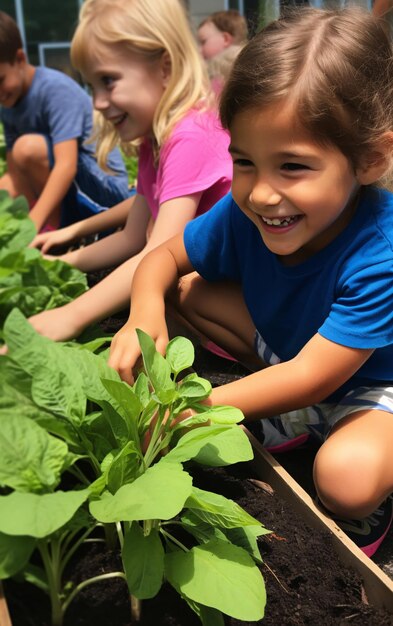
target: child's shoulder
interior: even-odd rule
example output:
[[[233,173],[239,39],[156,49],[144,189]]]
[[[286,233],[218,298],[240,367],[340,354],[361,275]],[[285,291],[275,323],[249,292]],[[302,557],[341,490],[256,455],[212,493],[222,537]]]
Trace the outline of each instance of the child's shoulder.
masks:
[[[67,93],[72,94],[72,97],[84,101],[90,99],[86,91],[72,78],[63,72],[55,69],[43,66],[37,66],[35,72],[34,79],[31,86],[31,92],[36,91],[52,93],[57,93],[59,89]]]
[[[224,131],[220,123],[217,111],[215,109],[207,108],[199,109],[193,108],[188,111],[179,121],[176,125],[173,131],[173,135],[185,133],[207,134],[212,132],[214,133],[227,135],[227,131]]]

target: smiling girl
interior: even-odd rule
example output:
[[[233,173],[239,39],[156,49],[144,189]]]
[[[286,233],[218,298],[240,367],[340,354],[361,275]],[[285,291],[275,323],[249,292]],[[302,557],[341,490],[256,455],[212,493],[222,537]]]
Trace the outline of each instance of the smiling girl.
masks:
[[[254,370],[248,377],[214,388],[207,403],[236,405],[244,412],[248,427],[273,451],[287,450],[315,436],[321,444],[314,463],[314,482],[320,501],[365,554],[372,555],[384,539],[392,521],[393,464],[390,459],[393,447],[393,194],[376,185],[390,172],[393,152],[393,66],[391,45],[380,23],[369,13],[356,9],[333,11],[300,9],[268,25],[240,53],[221,99],[221,119],[231,136],[230,150],[234,166],[232,191],[210,211],[187,225],[184,234],[170,240],[145,257],[133,279],[130,320],[112,341],[110,364],[130,383],[140,351],[134,328],[142,328],[154,338],[158,349],[163,352],[169,337],[163,312],[166,294],[196,332],[208,337]]]
[[[39,332],[55,340],[65,340],[76,336],[88,325],[112,314],[128,305],[132,276],[140,260],[151,250],[183,229],[187,222],[206,211],[229,190],[232,168],[228,150],[229,136],[220,125],[217,114],[208,103],[209,82],[185,13],[179,0],[86,0],[81,8],[80,20],[73,39],[71,53],[73,65],[80,70],[92,90],[94,105],[100,116],[97,134],[99,163],[103,162],[107,154],[119,141],[126,146],[134,145],[139,157],[137,194],[109,211],[101,219],[119,218],[128,211],[125,228],[91,245],[63,255],[62,259],[86,272],[120,266],[97,285],[70,304],[32,317],[30,321]],[[146,242],[146,232],[150,219],[153,225]]]

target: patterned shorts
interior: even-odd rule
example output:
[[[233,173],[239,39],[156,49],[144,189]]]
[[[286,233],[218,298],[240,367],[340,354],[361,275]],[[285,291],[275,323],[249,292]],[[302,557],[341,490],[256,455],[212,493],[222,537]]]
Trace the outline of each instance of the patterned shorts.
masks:
[[[301,409],[281,414],[272,418],[259,420],[247,423],[247,427],[263,444],[270,452],[282,452],[287,451],[312,440],[317,444],[323,443],[329,435],[332,429],[340,420],[353,413],[363,410],[378,410],[393,413],[393,386],[388,387],[380,386],[370,387],[362,386],[350,391],[336,403],[329,403],[325,402]],[[280,360],[267,347],[257,332],[255,343],[257,353],[266,363],[275,364]]]

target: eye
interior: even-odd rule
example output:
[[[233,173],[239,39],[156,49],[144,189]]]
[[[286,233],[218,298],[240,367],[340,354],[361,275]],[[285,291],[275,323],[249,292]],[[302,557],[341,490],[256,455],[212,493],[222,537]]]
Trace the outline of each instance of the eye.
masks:
[[[111,76],[102,76],[101,79],[102,84],[106,87],[112,87],[115,79]]]
[[[307,170],[312,169],[304,164],[292,162],[288,162],[281,165],[281,169],[291,172],[292,171]]]
[[[243,158],[234,158],[233,160],[233,164],[240,167],[251,167],[253,166],[253,162],[247,159]]]

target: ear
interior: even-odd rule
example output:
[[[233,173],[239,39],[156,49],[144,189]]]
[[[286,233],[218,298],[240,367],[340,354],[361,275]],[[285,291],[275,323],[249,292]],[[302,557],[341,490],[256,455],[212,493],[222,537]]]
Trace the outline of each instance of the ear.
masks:
[[[226,48],[232,45],[233,43],[234,38],[230,33],[223,31],[222,30],[222,35],[224,43],[224,48]]]
[[[392,164],[393,156],[393,131],[388,131],[382,135],[374,150],[368,155],[366,162],[356,169],[356,178],[361,185],[369,185],[379,180],[387,171]]]
[[[20,64],[25,64],[27,61],[26,55],[25,51],[21,48],[19,48],[16,53],[15,58],[15,63]]]
[[[167,86],[170,80],[172,72],[172,65],[169,53],[166,50],[162,55],[160,60],[161,64],[161,74],[164,87],[168,87]]]

